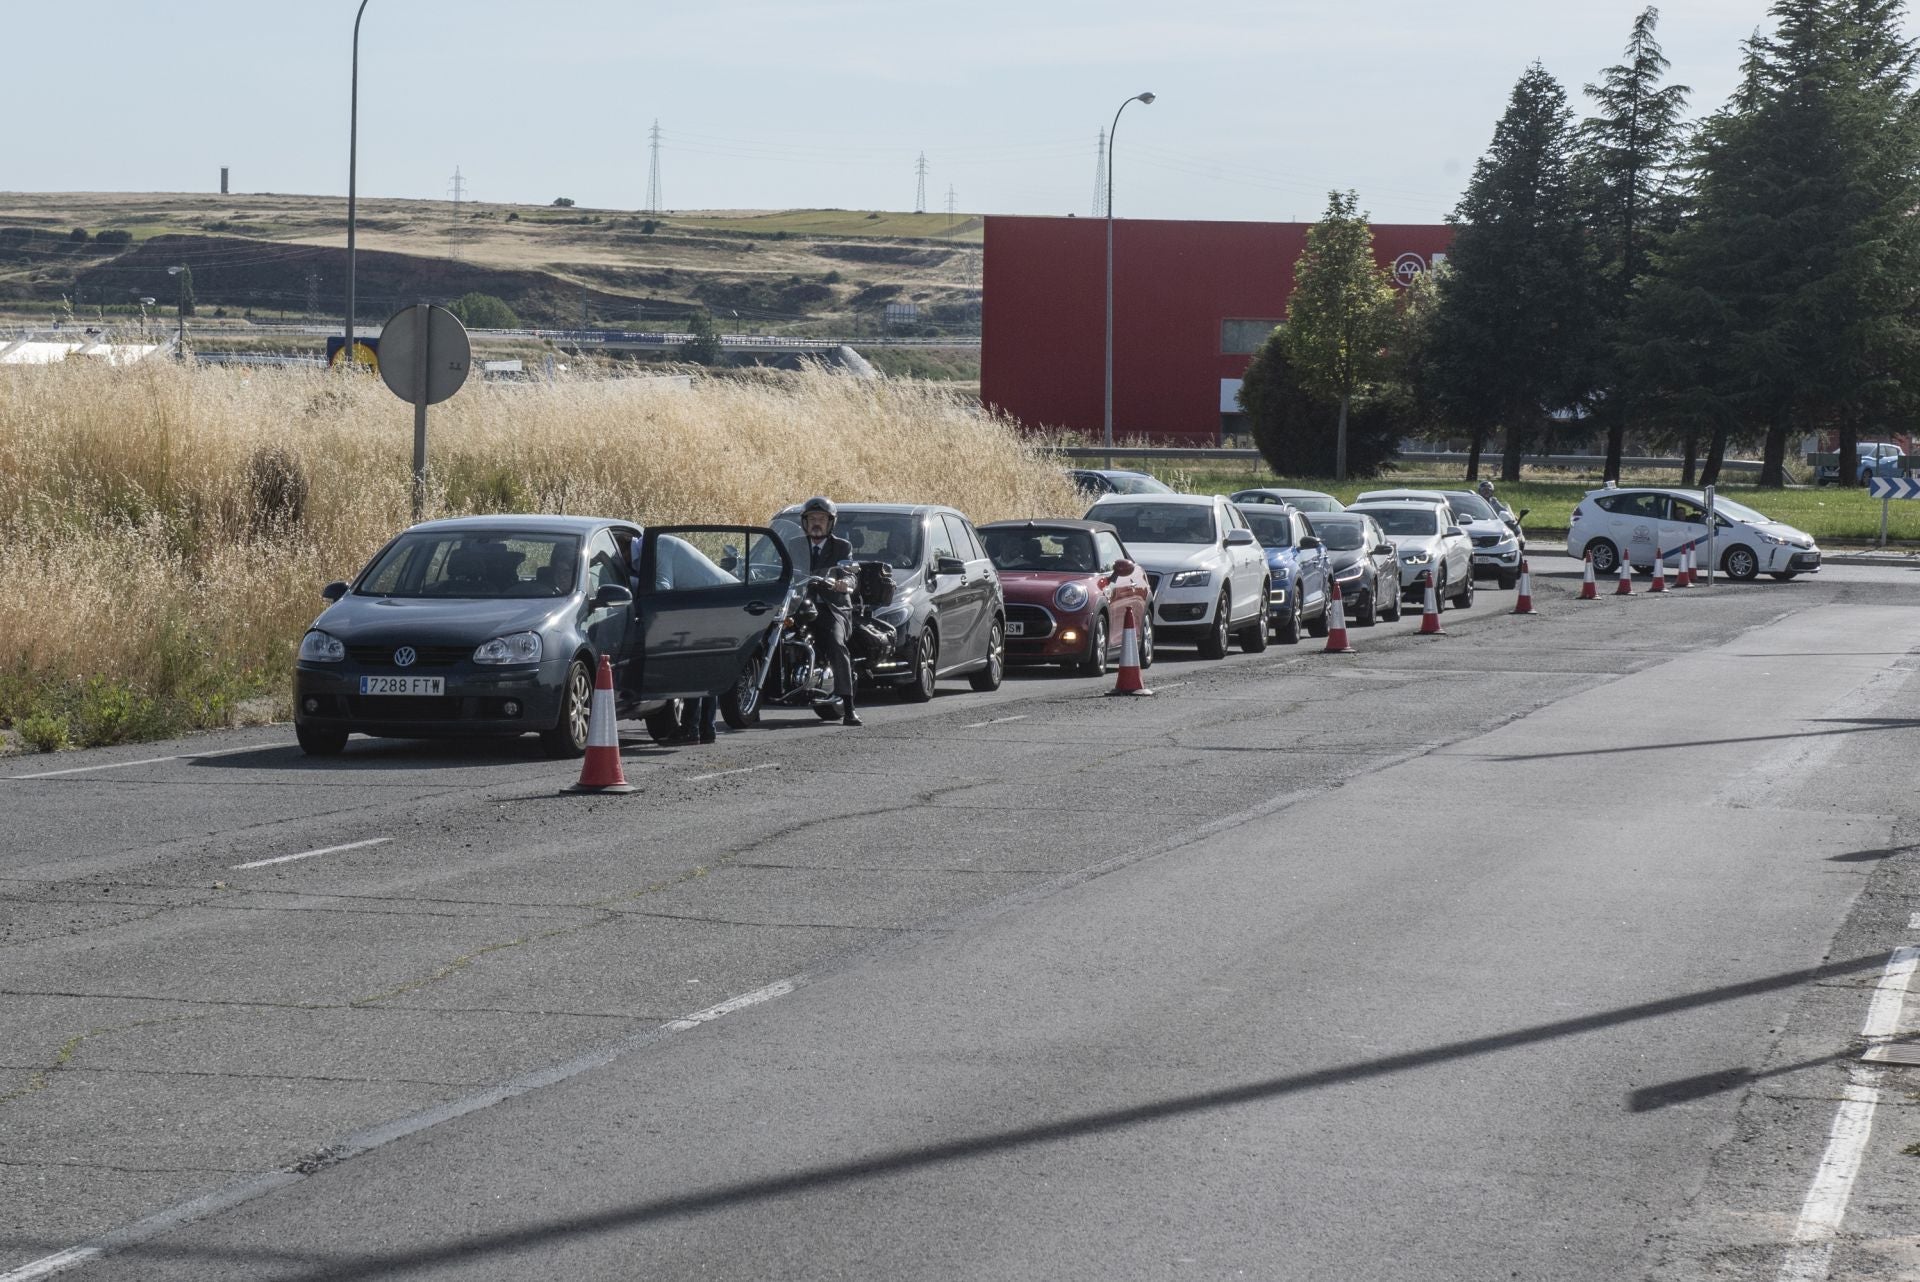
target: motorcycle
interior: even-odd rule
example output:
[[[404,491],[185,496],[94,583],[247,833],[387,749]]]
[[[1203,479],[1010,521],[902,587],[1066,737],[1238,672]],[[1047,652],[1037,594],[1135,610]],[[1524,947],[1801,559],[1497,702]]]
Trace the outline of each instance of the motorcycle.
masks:
[[[818,654],[814,630],[823,607],[822,594],[832,590],[824,577],[810,576],[795,584],[780,618],[770,628],[769,644],[763,648],[762,706],[809,707],[823,720],[836,720],[843,711],[831,666]],[[893,600],[891,568],[880,562],[856,562],[848,646],[856,684],[876,664],[890,659],[903,643],[897,631],[873,613]]]

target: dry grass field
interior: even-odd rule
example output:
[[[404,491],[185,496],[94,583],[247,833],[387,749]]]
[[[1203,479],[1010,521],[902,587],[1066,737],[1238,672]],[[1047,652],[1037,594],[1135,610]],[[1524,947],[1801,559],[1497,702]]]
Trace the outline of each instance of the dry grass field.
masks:
[[[411,411],[373,380],[313,371],[206,368],[150,363],[118,369],[71,362],[6,370],[0,380],[0,722],[36,746],[118,741],[228,722],[243,704],[284,713],[292,654],[328,580],[350,576],[382,542],[408,523]],[[929,385],[811,373],[697,380],[689,392],[655,381],[599,376],[542,384],[473,384],[432,412],[430,515],[503,510],[600,513],[657,523],[700,519],[762,522],[781,505],[820,491],[847,500],[940,500],[984,520],[1080,510],[1054,459],[1008,425]]]

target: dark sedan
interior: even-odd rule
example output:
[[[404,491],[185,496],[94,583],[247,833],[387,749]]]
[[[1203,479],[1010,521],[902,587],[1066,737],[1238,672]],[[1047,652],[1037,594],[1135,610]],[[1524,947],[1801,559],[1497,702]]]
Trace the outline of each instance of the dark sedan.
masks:
[[[680,698],[729,693],[751,684],[750,666],[792,578],[791,561],[773,532],[749,527],[697,526],[654,528],[604,518],[517,515],[460,518],[414,525],[387,544],[352,582],[327,585],[328,605],[301,641],[294,682],[296,735],[303,749],[316,756],[338,753],[352,732],[399,737],[539,734],[549,755],[577,756],[586,749],[595,670],[602,655],[612,661],[619,714],[644,717]]]
[[[1326,546],[1333,581],[1340,586],[1344,615],[1359,627],[1371,626],[1378,620],[1397,621],[1401,615],[1400,570],[1393,545],[1372,517],[1359,513],[1348,512],[1315,516],[1313,527]]]

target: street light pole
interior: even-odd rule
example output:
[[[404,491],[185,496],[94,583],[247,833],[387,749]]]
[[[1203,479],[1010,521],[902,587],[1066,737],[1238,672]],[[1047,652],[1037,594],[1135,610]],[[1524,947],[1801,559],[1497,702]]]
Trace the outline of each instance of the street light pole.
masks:
[[[1114,443],[1113,400],[1114,366],[1114,270],[1113,175],[1114,138],[1119,118],[1125,107],[1135,101],[1150,105],[1155,99],[1154,93],[1145,92],[1125,100],[1117,110],[1107,136],[1107,160],[1105,209],[1106,225],[1105,316],[1105,374],[1103,408],[1103,442],[1106,454],[1106,467],[1112,468]]]
[[[177,331],[176,351],[175,355],[177,360],[185,360],[187,356],[184,303],[186,283],[190,277],[184,264],[167,267],[167,274],[176,279]]]
[[[347,220],[347,283],[344,343],[345,368],[352,369],[355,357],[356,247],[358,35],[367,0],[361,0],[354,23],[352,39],[352,63],[350,101],[350,131],[349,186]]]

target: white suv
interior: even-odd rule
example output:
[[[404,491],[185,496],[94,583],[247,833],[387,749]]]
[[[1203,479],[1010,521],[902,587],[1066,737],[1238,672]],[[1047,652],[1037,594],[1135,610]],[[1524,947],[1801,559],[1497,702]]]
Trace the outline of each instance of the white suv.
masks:
[[[1241,514],[1225,497],[1171,494],[1112,495],[1093,504],[1085,518],[1113,524],[1132,557],[1145,569],[1153,596],[1156,641],[1196,641],[1204,658],[1224,658],[1231,637],[1237,636],[1243,649],[1255,653],[1267,644],[1270,579],[1265,553]]]
[[[1640,488],[1608,488],[1588,492],[1570,515],[1568,555],[1578,558],[1591,553],[1597,576],[1615,573],[1623,556],[1636,566],[1650,569],[1657,550],[1669,566],[1676,565],[1681,552],[1691,546],[1704,566],[1708,553],[1705,496],[1699,491]],[[1820,569],[1821,553],[1811,536],[1720,495],[1716,497],[1713,548],[1721,570],[1735,580],[1751,580],[1762,571],[1781,581]]]

